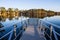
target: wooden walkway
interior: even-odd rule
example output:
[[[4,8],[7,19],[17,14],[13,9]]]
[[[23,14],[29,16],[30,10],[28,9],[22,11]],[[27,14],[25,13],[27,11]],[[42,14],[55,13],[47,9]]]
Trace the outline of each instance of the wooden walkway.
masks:
[[[35,26],[31,25],[33,26],[28,26],[26,30],[23,34],[21,38],[19,39],[22,40],[46,40],[44,36],[44,33],[41,31],[40,30],[37,26]]]

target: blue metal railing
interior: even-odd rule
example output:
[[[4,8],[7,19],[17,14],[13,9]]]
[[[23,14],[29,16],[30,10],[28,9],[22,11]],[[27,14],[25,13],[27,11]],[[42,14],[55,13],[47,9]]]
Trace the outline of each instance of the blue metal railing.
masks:
[[[14,29],[13,29],[9,32],[0,38],[0,40],[4,40],[3,39],[5,40],[5,37],[6,39],[7,40],[11,40],[12,38],[14,39],[12,40],[18,39],[19,35],[21,35],[23,31],[24,31],[23,26],[24,25],[26,24],[26,20],[24,20],[21,22],[15,24],[18,25],[20,23],[21,23],[20,27],[16,27],[17,32],[19,29],[18,35],[17,33],[15,38],[14,36],[14,38],[12,37],[14,33]],[[7,39],[6,36],[8,37]],[[9,34],[9,38],[8,36]],[[17,29],[18,29],[18,30],[17,31]],[[19,37],[19,39],[20,39],[20,38]]]
[[[42,20],[42,25],[44,25],[44,27],[48,28],[50,30],[49,26],[43,23],[46,23],[52,26],[53,30],[52,28],[53,35],[54,33],[55,40],[59,40],[57,36],[57,34],[60,38],[60,34],[56,31],[55,31],[54,27],[59,28],[60,28],[60,26],[58,26],[49,22]],[[52,39],[52,38],[51,37],[51,39]]]
[[[5,37],[14,31],[12,30],[0,38],[0,40],[3,39],[5,38],[3,37]]]
[[[52,40],[52,36],[50,35],[50,31],[51,31],[49,26],[44,23],[46,23],[52,26],[53,30],[52,28],[52,32],[54,35],[55,40],[59,40],[57,36],[57,34],[60,38],[60,34],[56,31],[55,31],[54,27],[59,28],[60,28],[60,26],[58,26],[49,22],[42,20],[40,21],[39,19],[37,22],[39,21],[40,22],[40,26],[42,22],[42,27],[46,29],[48,29],[44,31],[44,34],[51,40]],[[12,38],[14,39],[13,40],[20,39],[20,37],[24,31],[23,27],[28,25],[28,20],[25,20],[23,21],[15,24],[18,25],[20,23],[22,24],[20,26],[16,28],[16,30],[19,29],[19,31],[16,36],[16,37],[13,38],[13,36],[12,36],[14,33],[14,29],[13,29],[9,32],[0,38],[0,40],[4,39],[5,37],[9,35],[8,39],[6,40],[11,40]],[[22,26],[22,27],[21,28],[21,26]],[[48,33],[48,31],[49,31],[49,32]]]
[[[8,40],[11,40],[12,34],[13,36],[13,30],[10,35]]]

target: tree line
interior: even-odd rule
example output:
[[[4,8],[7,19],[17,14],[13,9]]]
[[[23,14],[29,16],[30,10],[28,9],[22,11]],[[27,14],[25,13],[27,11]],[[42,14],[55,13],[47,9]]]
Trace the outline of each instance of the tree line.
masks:
[[[47,16],[49,16],[60,15],[60,12],[51,11],[51,10],[39,9],[35,9],[23,10],[19,10],[18,8],[12,9],[14,8],[8,8],[7,11],[4,7],[0,7],[0,17],[4,17],[2,18],[6,17],[10,18],[8,17],[14,17],[18,16],[16,17],[23,16],[33,18],[43,18]]]

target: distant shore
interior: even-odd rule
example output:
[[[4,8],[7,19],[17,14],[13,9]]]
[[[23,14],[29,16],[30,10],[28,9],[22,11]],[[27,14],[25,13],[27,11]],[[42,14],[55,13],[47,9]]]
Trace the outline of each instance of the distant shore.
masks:
[[[7,11],[4,7],[3,7],[1,7],[0,10],[0,18],[3,17],[4,18],[9,17],[7,18],[11,17],[15,17],[18,16],[16,17],[23,16],[33,18],[43,18],[49,16],[49,17],[52,16],[56,15],[60,15],[60,12],[51,11],[51,10],[39,9],[35,9],[23,10],[19,10],[17,7],[16,9],[10,8],[9,7]]]

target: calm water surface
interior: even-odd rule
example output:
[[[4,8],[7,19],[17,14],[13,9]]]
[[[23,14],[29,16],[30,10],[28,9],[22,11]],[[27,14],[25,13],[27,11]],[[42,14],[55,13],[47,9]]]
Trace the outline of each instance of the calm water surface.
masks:
[[[11,25],[17,24],[18,27],[22,26],[21,25],[21,21],[23,20],[27,20],[26,19],[24,16],[23,19],[20,17],[19,18],[15,19],[17,18],[12,18],[14,19],[10,20],[8,18],[4,21],[0,21],[4,26],[5,27],[3,27],[5,31],[4,32],[0,32],[0,37],[1,37],[5,34],[12,30],[14,27]],[[48,22],[52,23],[58,26],[60,26],[60,16],[53,16],[51,17],[47,17],[42,20],[44,20]],[[60,33],[60,28],[56,27],[54,27],[55,30],[59,33]],[[59,29],[59,30],[58,31],[58,29]]]
[[[60,16],[53,16],[51,17],[47,17],[42,20],[44,20],[51,23],[52,24],[54,24],[53,27],[56,32],[60,34]],[[51,24],[47,24],[47,23],[45,24],[49,26]],[[55,25],[57,26],[54,26]]]
[[[1,37],[9,32],[13,29],[14,29],[13,25],[16,24],[18,26],[16,27],[21,27],[22,26],[21,21],[23,21],[27,19],[26,17],[21,17],[17,18],[13,18],[12,20],[10,20],[8,18],[4,21],[0,21],[0,23],[2,23],[4,27],[2,28],[6,31],[0,32],[0,37]],[[23,18],[23,19],[22,20],[22,18]],[[1,28],[0,27],[0,29],[1,29]]]
[[[50,17],[47,17],[42,20],[44,20],[52,23],[56,25],[60,26],[60,16],[54,16]]]

